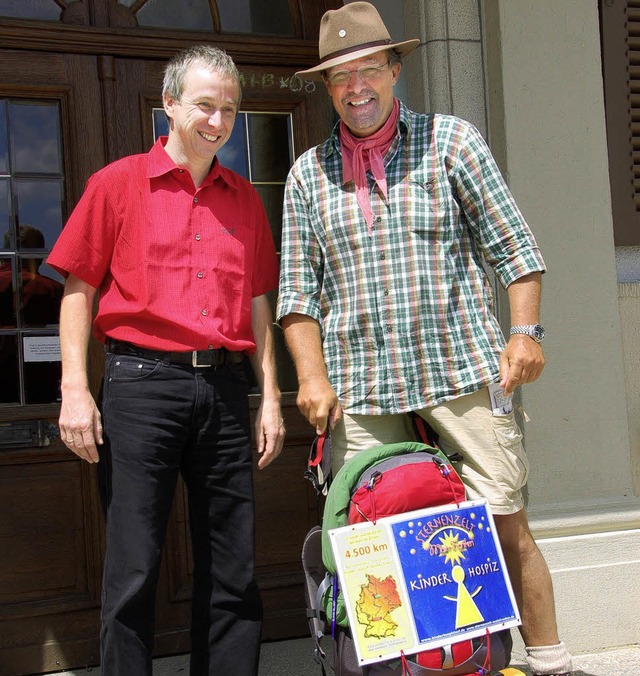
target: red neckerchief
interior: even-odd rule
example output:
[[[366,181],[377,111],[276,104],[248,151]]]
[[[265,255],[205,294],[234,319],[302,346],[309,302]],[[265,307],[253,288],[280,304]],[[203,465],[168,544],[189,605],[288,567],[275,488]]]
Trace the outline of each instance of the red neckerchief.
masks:
[[[398,99],[394,99],[394,107],[384,125],[372,135],[362,138],[354,136],[344,123],[340,121],[340,140],[342,156],[343,184],[354,179],[356,190],[356,198],[365,218],[370,233],[373,225],[373,212],[370,201],[366,172],[369,168],[386,201],[387,197],[387,184],[383,160],[384,156],[391,145],[395,136],[400,107]]]

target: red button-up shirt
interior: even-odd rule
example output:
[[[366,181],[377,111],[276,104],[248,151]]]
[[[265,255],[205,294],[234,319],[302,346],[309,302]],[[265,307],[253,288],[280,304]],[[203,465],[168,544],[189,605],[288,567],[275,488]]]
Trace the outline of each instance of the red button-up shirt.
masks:
[[[148,348],[171,351],[225,347],[231,350],[253,352],[255,345],[251,324],[251,299],[276,288],[278,269],[274,244],[265,211],[257,192],[246,180],[220,165],[216,157],[208,175],[199,188],[195,188],[189,173],[175,165],[164,149],[164,137],[159,139],[148,154],[133,155],[108,165],[89,179],[85,193],[71,215],[48,259],[48,264],[64,275],[72,274],[99,290],[99,305],[93,332],[100,342],[108,337]]]

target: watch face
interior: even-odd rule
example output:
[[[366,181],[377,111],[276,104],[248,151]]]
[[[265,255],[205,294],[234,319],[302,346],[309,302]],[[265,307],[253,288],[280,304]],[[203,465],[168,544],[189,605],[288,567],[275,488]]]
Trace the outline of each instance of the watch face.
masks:
[[[537,342],[541,342],[543,339],[545,335],[545,330],[540,324],[534,326],[532,332],[532,336]]]

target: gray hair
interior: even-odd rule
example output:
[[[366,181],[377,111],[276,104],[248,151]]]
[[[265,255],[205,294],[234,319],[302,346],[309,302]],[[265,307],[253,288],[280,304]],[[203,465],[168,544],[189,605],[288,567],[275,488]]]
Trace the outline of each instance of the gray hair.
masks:
[[[389,65],[392,67],[397,64],[402,63],[402,57],[395,49],[391,49],[386,51],[389,59]]]
[[[184,80],[189,69],[194,65],[200,65],[207,69],[218,73],[222,78],[234,80],[238,86],[238,89],[241,95],[240,74],[235,64],[229,55],[221,49],[207,45],[195,45],[178,53],[170,60],[165,69],[162,94],[179,102],[184,88]]]

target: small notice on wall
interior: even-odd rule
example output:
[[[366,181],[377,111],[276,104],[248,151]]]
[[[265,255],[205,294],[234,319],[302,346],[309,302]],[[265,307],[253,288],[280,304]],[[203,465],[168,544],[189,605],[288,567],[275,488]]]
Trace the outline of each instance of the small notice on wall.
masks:
[[[29,336],[23,338],[24,362],[57,362],[61,361],[60,344],[59,336]]]

